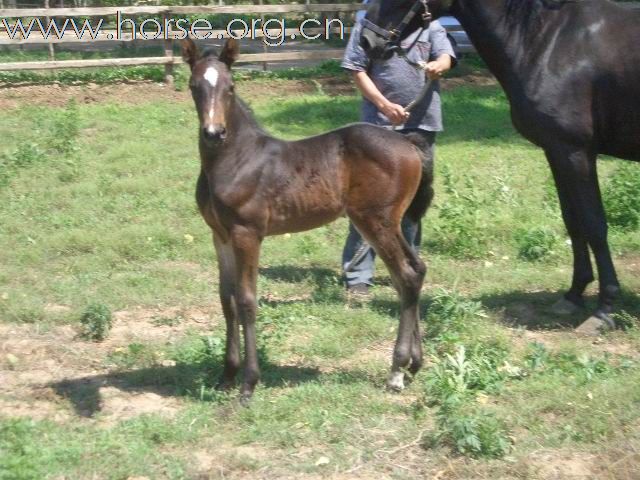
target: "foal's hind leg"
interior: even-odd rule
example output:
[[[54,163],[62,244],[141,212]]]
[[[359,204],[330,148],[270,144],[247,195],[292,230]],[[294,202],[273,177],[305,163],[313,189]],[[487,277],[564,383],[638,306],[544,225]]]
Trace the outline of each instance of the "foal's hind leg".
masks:
[[[388,387],[399,392],[404,388],[404,374],[402,369],[408,368],[413,373],[417,372],[422,363],[422,354],[419,331],[419,297],[426,270],[425,264],[409,246],[404,239],[400,230],[399,219],[391,222],[392,215],[361,216],[351,212],[350,217],[356,227],[372,246],[387,265],[395,287],[400,297],[401,311],[397,338],[392,361],[392,367],[387,383]]]
[[[221,377],[215,388],[219,390],[227,390],[234,386],[236,376],[240,366],[239,335],[239,326],[237,317],[235,288],[236,290],[236,269],[234,253],[230,243],[224,243],[214,235],[214,243],[216,251],[219,270],[219,292],[223,311],[226,323],[226,343],[224,365],[224,369]]]

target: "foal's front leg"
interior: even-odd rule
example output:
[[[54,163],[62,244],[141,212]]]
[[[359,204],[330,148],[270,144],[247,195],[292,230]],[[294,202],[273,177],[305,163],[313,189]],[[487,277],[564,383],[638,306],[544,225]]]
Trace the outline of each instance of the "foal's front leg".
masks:
[[[232,229],[231,239],[236,265],[236,305],[238,319],[243,327],[245,346],[245,355],[244,376],[241,388],[241,402],[246,403],[252,395],[260,376],[257,353],[255,324],[257,299],[256,292],[258,268],[261,239],[257,233],[245,227],[237,226]]]
[[[226,323],[226,343],[224,365],[224,369],[221,377],[215,388],[219,390],[227,390],[234,386],[236,376],[240,366],[240,348],[239,328],[236,305],[236,269],[234,252],[230,242],[224,243],[214,234],[214,244],[216,251],[219,270],[219,291],[221,303]]]

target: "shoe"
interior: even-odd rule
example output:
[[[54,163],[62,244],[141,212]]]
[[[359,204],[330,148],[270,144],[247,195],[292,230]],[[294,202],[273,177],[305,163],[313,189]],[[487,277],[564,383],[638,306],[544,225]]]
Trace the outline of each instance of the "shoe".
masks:
[[[364,283],[360,283],[356,284],[347,286],[347,293],[355,295],[365,296],[369,295],[369,291],[370,287],[368,284]]]

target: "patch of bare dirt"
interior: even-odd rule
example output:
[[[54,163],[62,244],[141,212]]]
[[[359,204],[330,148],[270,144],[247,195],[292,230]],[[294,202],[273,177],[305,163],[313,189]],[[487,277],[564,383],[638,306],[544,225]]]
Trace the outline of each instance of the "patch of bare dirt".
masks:
[[[72,99],[81,104],[104,103],[113,103],[129,105],[135,105],[158,101],[160,99],[177,103],[192,102],[188,91],[179,91],[160,83],[140,81],[127,83],[66,85],[57,83],[41,85],[0,85],[0,108],[4,110],[18,109],[23,105],[37,105],[57,107],[63,107]],[[275,98],[319,92],[332,96],[353,95],[358,92],[349,77],[339,76],[322,76],[312,79],[287,80],[271,82],[267,80],[238,82],[238,91],[240,96],[249,100]],[[448,90],[463,85],[485,86],[497,84],[493,76],[486,74],[475,73],[459,77],[449,78],[443,81],[442,88]]]
[[[194,308],[168,307],[170,308],[136,308],[129,310],[118,311],[113,314],[114,324],[108,338],[105,342],[106,346],[127,344],[135,342],[153,342],[173,340],[187,329],[208,330],[218,323],[214,323],[209,311],[204,309]],[[216,304],[216,309],[220,308]]]
[[[230,457],[250,462],[258,461],[273,458],[273,453],[255,444],[250,445],[226,446],[216,445],[206,449],[200,449],[194,452],[194,456],[197,462],[197,469],[204,472],[208,472],[220,468],[225,468],[220,460]]]
[[[631,442],[625,442],[617,447],[608,449],[600,455],[596,466],[598,479],[615,480],[640,480],[640,446],[636,440]]]
[[[78,331],[70,326],[56,326],[46,330],[33,325],[0,324],[0,376],[3,380],[0,395],[0,414],[7,416],[24,416],[63,421],[75,416],[90,417],[97,413],[101,422],[109,423],[147,413],[161,413],[172,417],[180,407],[180,400],[157,389],[139,391],[127,384],[126,374],[118,378],[108,360],[110,354],[119,350],[126,351],[126,347],[133,343],[159,345],[174,342],[189,331],[209,332],[220,323],[217,314],[214,318],[208,308],[138,308],[115,312],[113,327],[107,340],[98,344],[79,338]],[[63,306],[50,306],[57,310]]]
[[[100,412],[100,418],[105,419],[109,423],[135,417],[144,414],[159,414],[170,417],[175,415],[179,410],[181,403],[175,398],[161,395],[151,392],[132,393],[123,391],[113,386],[100,388],[99,394],[102,402]]]
[[[192,101],[188,91],[178,91],[163,84],[148,82],[132,82],[101,85],[92,83],[79,85],[66,85],[60,84],[4,86],[0,88],[0,108],[4,110],[16,109],[25,104],[58,107],[64,106],[72,99],[79,104],[108,103],[135,105],[162,100],[179,103]],[[241,97],[249,99],[258,99],[305,94],[321,91],[329,95],[350,95],[355,92],[353,84],[341,77],[320,77],[313,80],[302,80],[278,81],[276,86],[268,81],[251,81],[238,83],[238,90]]]
[[[545,451],[536,452],[526,458],[526,463],[532,466],[535,473],[535,478],[549,480],[640,480],[640,453],[637,442],[625,443],[616,448],[607,448],[600,452],[591,453],[585,452],[563,450]]]
[[[640,256],[634,255],[626,255],[615,260],[621,269],[636,277],[640,275]]]
[[[549,350],[554,350],[559,348],[563,345],[570,344],[574,342],[585,352],[598,355],[606,353],[616,357],[626,357],[636,360],[640,359],[640,352],[634,344],[625,339],[623,335],[614,334],[601,337],[587,337],[577,334],[572,331],[556,330],[532,330],[510,329],[512,340],[515,346],[520,349],[526,349],[528,345],[535,342],[542,344]]]
[[[349,357],[344,359],[338,364],[338,368],[348,369],[373,363],[387,365],[390,367],[395,344],[395,340],[390,338],[390,339],[372,344],[358,351]]]
[[[286,80],[280,80],[275,83],[266,80],[243,82],[239,83],[237,89],[239,94],[243,99],[252,100],[270,98],[281,98],[299,95],[318,93],[322,93],[330,96],[353,95],[357,93],[356,87],[348,77],[318,77],[314,79]]]
[[[595,479],[595,455],[578,453],[553,451],[554,452],[540,452],[531,456],[530,461],[536,469],[538,477],[548,480],[565,480],[572,479],[579,480]]]
[[[492,86],[497,86],[498,83],[494,76],[488,73],[479,73],[475,72],[472,74],[468,74],[463,76],[447,78],[441,81],[442,89],[446,91],[462,86],[477,86],[481,87]]]
[[[179,102],[190,100],[188,92],[179,92],[162,84],[147,82],[133,82],[131,83],[124,83],[101,85],[91,83],[80,85],[64,85],[57,83],[42,85],[31,85],[15,86],[0,88],[0,108],[6,110],[18,108],[25,104],[59,107],[64,106],[73,98],[78,104],[107,103],[130,104],[141,104],[162,99]]]

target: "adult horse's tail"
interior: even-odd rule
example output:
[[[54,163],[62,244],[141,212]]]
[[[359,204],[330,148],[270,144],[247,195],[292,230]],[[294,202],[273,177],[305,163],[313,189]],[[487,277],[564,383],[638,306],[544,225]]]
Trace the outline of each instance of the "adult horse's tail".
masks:
[[[422,177],[416,193],[410,205],[405,213],[412,221],[417,222],[424,216],[432,201],[434,195],[433,184],[433,155],[427,155],[426,153],[429,149],[428,141],[423,134],[415,132],[410,132],[405,134],[406,138],[414,144],[422,159]]]

